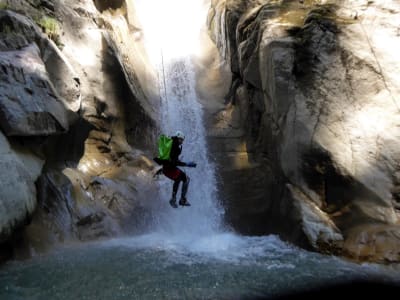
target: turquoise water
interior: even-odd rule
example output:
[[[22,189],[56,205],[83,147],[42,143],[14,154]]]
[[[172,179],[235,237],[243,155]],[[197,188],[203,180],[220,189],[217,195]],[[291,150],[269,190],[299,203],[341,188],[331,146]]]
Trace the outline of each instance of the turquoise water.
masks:
[[[47,255],[37,256],[29,260],[9,262],[0,268],[0,299],[195,299],[238,299],[246,297],[266,296],[274,296],[299,289],[315,287],[329,283],[349,281],[355,279],[377,279],[400,283],[400,272],[377,265],[369,264],[360,265],[347,262],[337,258],[304,251],[284,243],[275,236],[259,237],[244,237],[228,233],[197,239],[188,236],[168,237],[157,234],[151,234],[137,237],[125,238],[62,248]]]

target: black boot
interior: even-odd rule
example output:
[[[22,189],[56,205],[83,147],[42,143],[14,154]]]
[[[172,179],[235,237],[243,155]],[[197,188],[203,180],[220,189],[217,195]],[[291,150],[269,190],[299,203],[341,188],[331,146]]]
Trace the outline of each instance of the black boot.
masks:
[[[186,194],[188,190],[190,179],[187,175],[186,178],[186,179],[183,183],[182,189],[182,193],[181,197],[179,201],[179,205],[184,206],[190,206],[191,204],[187,201],[186,196]]]
[[[191,206],[191,204],[189,203],[185,197],[182,197],[179,201],[179,205],[184,206]]]
[[[169,203],[173,208],[177,208],[178,206],[176,202],[176,198],[174,197],[170,199]]]
[[[169,202],[169,203],[173,208],[177,208],[178,206],[176,202],[176,193],[177,192],[173,191],[172,197]]]

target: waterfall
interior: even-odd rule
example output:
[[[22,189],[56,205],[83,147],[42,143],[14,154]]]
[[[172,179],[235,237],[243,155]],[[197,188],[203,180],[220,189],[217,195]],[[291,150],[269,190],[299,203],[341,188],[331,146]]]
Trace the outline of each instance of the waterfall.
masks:
[[[198,48],[198,39],[200,32],[201,22],[194,22],[199,19],[199,9],[196,4],[200,5],[203,1],[195,0],[149,1],[135,0],[136,12],[141,22],[147,53],[158,74],[158,82],[160,93],[161,129],[162,133],[172,136],[177,130],[183,131],[186,137],[183,146],[183,150],[180,159],[185,162],[192,161],[198,163],[196,168],[181,168],[190,177],[190,183],[187,198],[191,205],[190,207],[179,207],[175,209],[169,206],[168,202],[171,197],[173,181],[163,176],[159,180],[161,195],[160,206],[154,219],[154,230],[165,235],[207,236],[220,230],[223,211],[217,198],[216,180],[215,169],[208,156],[205,128],[203,122],[203,109],[196,96],[195,86],[196,82],[195,74],[191,58],[194,50]],[[177,198],[179,199],[182,185],[179,187]],[[156,15],[155,11],[162,12]]]

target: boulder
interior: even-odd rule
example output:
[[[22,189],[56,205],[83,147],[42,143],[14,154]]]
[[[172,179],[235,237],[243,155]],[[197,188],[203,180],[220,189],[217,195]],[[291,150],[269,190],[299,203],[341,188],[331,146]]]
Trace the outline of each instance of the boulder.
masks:
[[[36,207],[36,188],[34,183],[40,174],[43,162],[27,151],[18,152],[13,149],[3,134],[0,131],[0,166],[2,171],[0,175],[0,243],[6,241],[14,231],[23,225],[29,222],[31,216]]]

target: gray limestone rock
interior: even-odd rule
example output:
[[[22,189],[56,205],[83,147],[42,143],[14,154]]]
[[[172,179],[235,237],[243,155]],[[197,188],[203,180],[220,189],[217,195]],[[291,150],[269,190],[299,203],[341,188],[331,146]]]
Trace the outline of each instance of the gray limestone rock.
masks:
[[[221,172],[228,220],[240,231],[259,233],[261,228],[266,232],[277,232],[291,241],[304,245],[305,236],[310,247],[318,250],[339,253],[341,248],[347,256],[378,261],[398,261],[400,257],[395,250],[399,242],[397,224],[399,220],[398,190],[399,182],[395,174],[399,173],[399,81],[396,77],[400,68],[395,52],[400,50],[395,28],[400,10],[399,4],[392,2],[389,10],[381,0],[373,3],[347,1],[341,5],[331,5],[328,0],[318,6],[309,5],[305,7],[293,2],[281,7],[261,0],[257,5],[243,1],[221,1],[213,2],[209,19],[212,37],[232,71],[233,81],[226,108],[217,114],[213,124],[216,155],[221,166],[232,165],[232,156],[236,156],[236,167]],[[252,186],[243,194],[235,193],[234,186]],[[369,245],[359,252],[356,244],[361,242],[368,237]],[[244,133],[233,140],[225,138],[240,130]],[[240,145],[234,154],[225,144]],[[376,229],[375,223],[386,224]],[[220,24],[230,24],[231,28],[225,28]],[[264,173],[260,174],[260,163],[264,168]],[[225,116],[223,124],[220,120],[221,115]],[[235,177],[234,185],[228,183]],[[240,116],[240,122],[233,116]],[[251,208],[246,205],[251,200]],[[235,35],[225,34],[234,31]]]
[[[39,55],[39,49],[34,43],[20,50],[8,51],[0,52],[0,74],[1,78],[0,85],[0,126],[4,133],[9,136],[24,136],[47,135],[55,134],[67,131],[69,126],[68,121],[67,110],[59,99],[55,90],[50,81],[42,60]]]
[[[29,220],[36,206],[36,189],[34,183],[40,173],[43,162],[32,155],[28,153],[19,153],[13,150],[4,135],[0,131],[0,166],[2,171],[0,174],[0,242],[7,240],[15,230],[25,224]]]

